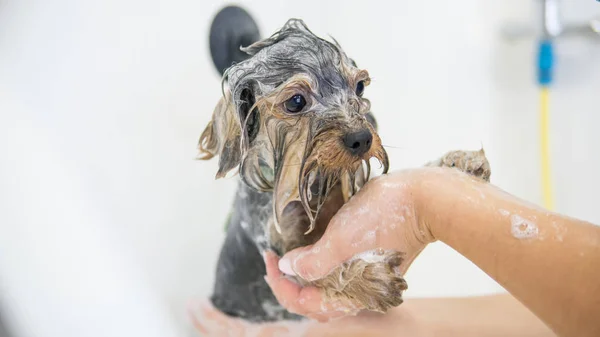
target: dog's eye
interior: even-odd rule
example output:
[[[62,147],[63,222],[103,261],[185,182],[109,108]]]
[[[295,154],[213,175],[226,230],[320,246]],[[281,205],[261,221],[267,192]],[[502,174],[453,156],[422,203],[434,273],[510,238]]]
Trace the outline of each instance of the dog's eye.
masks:
[[[285,107],[288,112],[292,113],[296,113],[300,112],[304,108],[306,104],[306,100],[305,99],[302,95],[298,94],[295,95],[285,102]]]
[[[362,96],[364,92],[365,86],[364,81],[359,81],[357,84],[356,89],[356,93],[358,96]]]

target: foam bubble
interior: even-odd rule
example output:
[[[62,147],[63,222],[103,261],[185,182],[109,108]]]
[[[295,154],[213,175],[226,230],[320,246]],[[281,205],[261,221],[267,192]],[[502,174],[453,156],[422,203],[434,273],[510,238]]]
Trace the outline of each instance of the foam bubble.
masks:
[[[553,220],[552,225],[556,231],[555,235],[555,239],[560,242],[563,242],[564,238],[565,233],[566,235],[567,229],[567,228],[561,225],[556,224]]]
[[[505,217],[510,215],[510,212],[506,210],[502,209],[499,209],[498,211],[502,216],[506,216]]]
[[[382,248],[368,251],[356,255],[350,260],[354,260],[358,259],[362,260],[368,263],[379,263],[384,261],[385,259],[385,252]]]
[[[538,228],[536,224],[519,216],[515,214],[511,216],[511,232],[513,236],[518,239],[523,239],[534,238],[538,236],[539,232]]]
[[[404,184],[399,182],[392,182],[386,181],[382,183],[382,186],[388,188],[399,188],[404,186]]]
[[[369,242],[370,243],[375,241],[376,236],[376,232],[373,230],[369,231],[365,234],[364,240]]]
[[[369,211],[368,207],[364,206],[361,206],[356,212],[357,215],[362,215],[368,213]]]

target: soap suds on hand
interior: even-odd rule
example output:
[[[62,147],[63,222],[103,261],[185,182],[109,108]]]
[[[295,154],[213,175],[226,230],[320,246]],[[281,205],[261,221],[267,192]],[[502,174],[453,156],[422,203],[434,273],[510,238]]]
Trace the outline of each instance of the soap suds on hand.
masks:
[[[567,229],[565,226],[556,224],[555,220],[554,222],[553,220],[552,225],[555,230],[555,239],[560,242],[563,242],[564,238],[565,233],[566,235]]]
[[[515,214],[511,216],[511,232],[513,236],[518,239],[524,239],[535,238],[539,235],[539,230],[537,226],[534,222],[527,220],[518,215]]]
[[[384,250],[380,248],[378,249],[372,250],[361,253],[354,256],[350,261],[358,259],[360,259],[368,263],[379,263],[384,261],[385,259],[385,250]]]
[[[367,245],[371,246],[375,244],[377,237],[377,231],[379,231],[379,227],[378,227],[374,229],[376,230],[367,231],[364,235],[361,240],[352,243],[351,246],[353,247],[357,247],[365,245]]]

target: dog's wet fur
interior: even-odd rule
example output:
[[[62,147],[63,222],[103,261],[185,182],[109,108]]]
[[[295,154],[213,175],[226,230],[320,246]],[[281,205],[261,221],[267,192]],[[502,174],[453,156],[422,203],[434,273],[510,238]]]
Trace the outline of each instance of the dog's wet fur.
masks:
[[[227,235],[219,257],[215,285],[211,299],[215,307],[228,315],[256,322],[262,322],[301,318],[284,309],[277,301],[264,279],[266,271],[261,253],[268,249],[282,255],[295,248],[312,244],[322,236],[331,217],[370,179],[370,159],[379,160],[386,174],[389,165],[386,152],[376,131],[377,126],[368,101],[363,95],[364,88],[370,84],[369,74],[348,57],[336,41],[331,42],[314,35],[301,20],[291,19],[277,32],[270,37],[241,49],[249,54],[249,58],[227,69],[223,78],[223,95],[199,141],[200,160],[219,156],[217,178],[225,177],[230,171],[236,170],[240,177],[232,213],[227,222]],[[327,299],[341,299],[355,303],[357,307],[383,312],[402,303],[402,293],[407,284],[397,270],[402,260],[401,253],[390,252],[377,263],[368,263],[359,259],[343,264],[327,278],[310,282],[298,279],[301,284],[310,284],[322,289]],[[482,151],[469,152],[455,151],[428,165],[447,166],[458,156],[471,156],[477,160],[463,160],[457,169],[469,164],[474,175],[489,177],[489,166]]]

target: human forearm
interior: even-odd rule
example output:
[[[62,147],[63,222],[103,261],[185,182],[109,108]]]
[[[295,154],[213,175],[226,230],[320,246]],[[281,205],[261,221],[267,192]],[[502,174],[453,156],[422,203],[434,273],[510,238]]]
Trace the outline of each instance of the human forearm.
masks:
[[[440,170],[439,176],[433,174],[427,179],[423,179],[419,188],[423,200],[421,214],[427,214],[423,219],[435,238],[449,245],[477,265],[523,303],[560,335],[595,336],[600,335],[600,324],[597,320],[600,304],[600,270],[596,267],[600,261],[600,228],[584,222],[551,213],[511,196],[491,185],[477,182],[467,176]]]
[[[411,336],[478,337],[505,337],[509,336],[530,337],[549,337],[556,336],[545,324],[512,296],[505,294],[484,296],[448,298],[415,298],[407,299],[403,305],[393,309],[384,315],[364,312],[355,317],[349,317],[332,321],[327,324],[318,326],[310,331],[312,336],[379,336],[392,337]]]
[[[315,280],[325,277],[343,263],[357,258],[369,263],[382,263],[363,259],[364,252],[381,255],[391,250],[404,253],[404,258],[395,272],[404,273],[428,243],[438,240],[448,244],[492,277],[560,336],[600,336],[600,281],[600,228],[594,225],[548,212],[514,197],[489,184],[453,169],[445,168],[423,168],[392,173],[368,183],[333,217],[321,239],[314,244],[288,252],[278,263],[267,269],[271,288],[279,299],[284,299],[289,308],[302,315],[329,318],[339,314],[314,287],[302,287],[280,276],[284,274]],[[356,307],[356,303],[351,302],[343,304]]]
[[[509,336],[530,337],[551,337],[556,336],[544,323],[513,297],[509,295],[490,295],[486,296],[447,298],[417,298],[407,299],[403,305],[393,309],[384,315],[377,313],[364,312],[356,316],[346,317],[323,324],[316,325],[307,331],[307,336],[349,336],[397,337],[408,336],[417,337],[421,336],[468,337],[505,337]]]
[[[425,335],[430,335],[452,337],[480,337],[503,336],[542,337],[555,335],[546,325],[525,307],[510,295],[490,295],[473,297],[453,298],[407,299],[406,309],[414,315],[419,325],[426,329]]]

